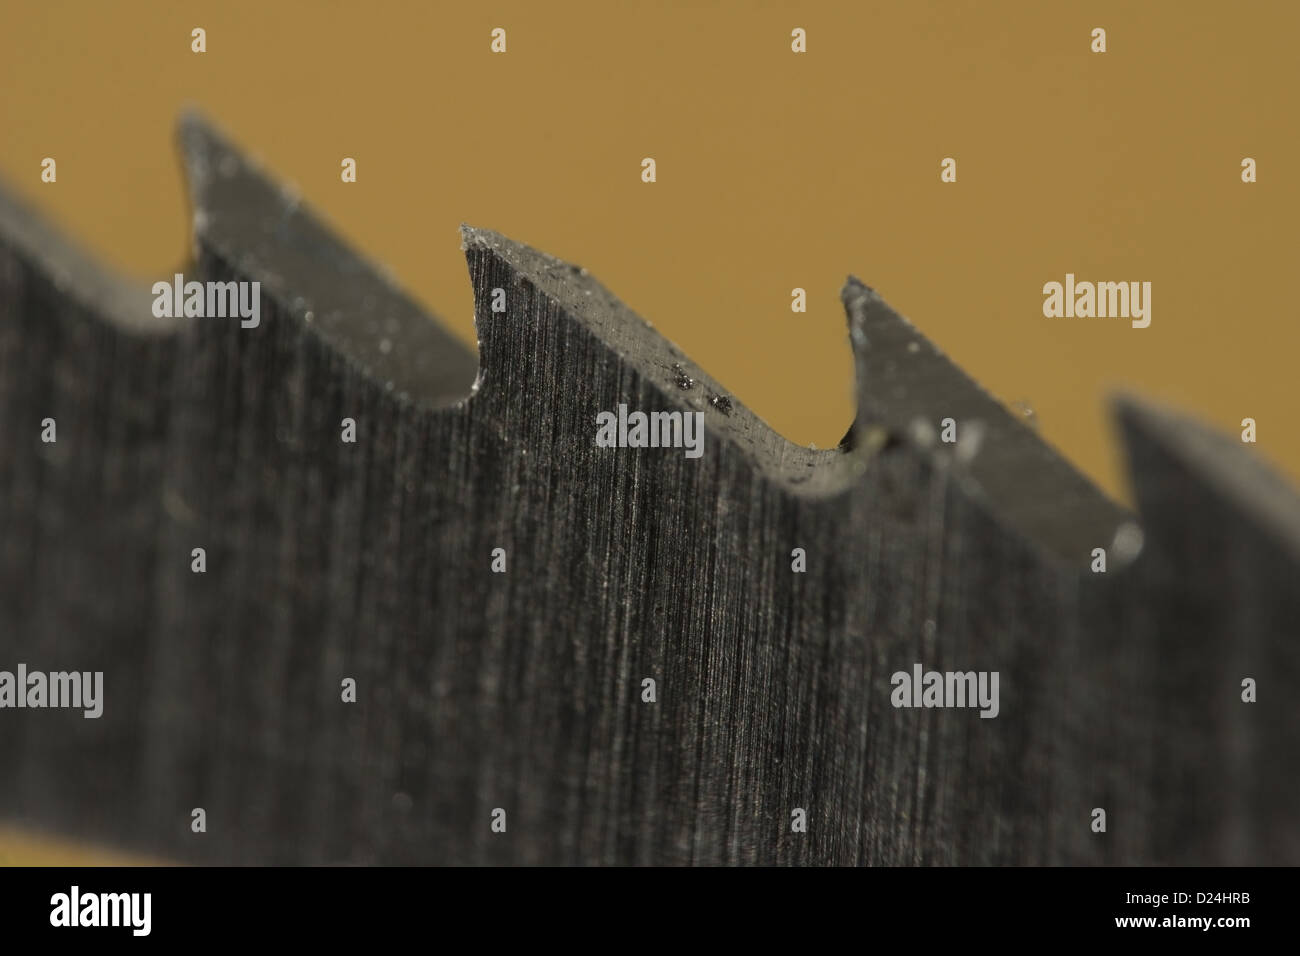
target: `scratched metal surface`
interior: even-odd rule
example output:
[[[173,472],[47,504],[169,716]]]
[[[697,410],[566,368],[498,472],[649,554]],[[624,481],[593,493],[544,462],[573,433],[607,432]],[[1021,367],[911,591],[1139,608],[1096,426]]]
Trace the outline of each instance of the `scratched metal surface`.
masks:
[[[261,281],[261,324],[150,317],[151,295],[108,275],[0,193],[0,666],[105,671],[105,714],[0,710],[0,819],[177,860],[240,863],[804,864],[1300,863],[1300,728],[1296,707],[1300,501],[1237,444],[1131,397],[1116,405],[1140,514],[1116,507],[858,280],[842,292],[859,379],[859,419],[841,448],[818,451],[790,445],[581,269],[484,230],[463,230],[480,345],[474,357],[196,117],[180,133],[194,204],[196,255],[186,278]],[[618,407],[703,412],[706,451],[596,448],[594,414]],[[1000,713],[892,707],[890,674],[925,668],[1000,672]],[[961,434],[955,447],[937,441],[938,421],[953,416]],[[1241,678],[1259,680],[1259,702],[1241,703]],[[41,444],[39,422],[57,419],[58,443]],[[1108,573],[1089,571],[1094,547],[1108,549]],[[207,573],[190,572],[191,548],[206,548]],[[340,442],[342,418],[356,419],[357,443]],[[340,701],[342,678],[357,680],[357,703]],[[190,832],[194,807],[206,809],[207,833]],[[807,551],[807,573],[791,571],[791,549]],[[507,551],[507,573],[489,571],[496,547]],[[1094,807],[1107,809],[1107,832],[1091,831]],[[490,311],[494,288],[507,290],[507,312]],[[807,811],[807,833],[791,832],[793,809]],[[507,832],[491,832],[493,809],[507,810]],[[641,702],[644,677],[657,681],[657,702]]]

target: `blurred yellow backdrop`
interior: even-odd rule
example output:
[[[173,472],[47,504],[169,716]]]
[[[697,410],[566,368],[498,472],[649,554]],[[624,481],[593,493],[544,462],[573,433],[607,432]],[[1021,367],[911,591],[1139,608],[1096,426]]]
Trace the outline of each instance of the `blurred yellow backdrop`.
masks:
[[[847,273],[859,274],[1001,400],[1030,403],[1046,437],[1114,494],[1123,490],[1103,398],[1117,384],[1186,407],[1225,429],[1256,417],[1260,451],[1300,478],[1294,430],[1297,314],[1287,293],[1296,258],[1300,4],[1289,2],[761,2],[543,3],[158,2],[5,4],[0,39],[0,176],[107,260],[143,277],[166,276],[187,251],[187,221],[172,126],[183,104],[196,104],[335,226],[472,344],[471,296],[456,229],[462,221],[491,228],[587,267],[788,439],[825,446],[839,441],[852,417],[850,357],[838,291]],[[1138,331],[1121,320],[1044,318],[1042,286],[1070,272],[1080,279],[1152,281],[1152,327]],[[342,157],[357,158],[358,183],[340,182]],[[791,313],[792,288],[808,289],[808,313]],[[44,156],[58,161],[58,183],[40,183]],[[940,182],[942,158],[957,159],[958,182]],[[191,28],[207,30],[207,53],[191,53]],[[507,53],[490,52],[492,28],[506,28]],[[1092,28],[1107,30],[1107,53],[1090,52]],[[1258,183],[1242,184],[1240,162],[1257,160]],[[642,158],[656,159],[658,182],[641,182]],[[793,28],[807,30],[807,53],[791,52]]]
[[[108,867],[173,865],[157,859],[125,853],[115,850],[76,843],[43,833],[26,832],[0,826],[0,866],[103,866]]]

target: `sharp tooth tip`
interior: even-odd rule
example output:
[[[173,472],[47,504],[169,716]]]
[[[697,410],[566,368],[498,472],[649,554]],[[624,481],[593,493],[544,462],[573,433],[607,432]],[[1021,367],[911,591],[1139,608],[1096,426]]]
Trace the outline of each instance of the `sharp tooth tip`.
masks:
[[[200,148],[211,149],[222,144],[220,137],[211,121],[195,106],[190,105],[182,108],[177,121],[178,134],[182,142],[188,149],[193,150]]]
[[[460,228],[463,243],[468,244],[492,245],[496,234],[491,230],[478,227],[462,222]]]

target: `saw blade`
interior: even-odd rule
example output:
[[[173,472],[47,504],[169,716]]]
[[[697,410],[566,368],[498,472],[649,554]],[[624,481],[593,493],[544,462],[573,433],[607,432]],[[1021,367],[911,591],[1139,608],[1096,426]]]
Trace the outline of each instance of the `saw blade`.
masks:
[[[1300,862],[1300,723],[1285,689],[1296,685],[1300,508],[1294,491],[1233,442],[1132,396],[1116,404],[1139,512],[1115,505],[860,280],[842,290],[857,375],[858,419],[839,449],[792,445],[581,268],[481,228],[461,231],[474,294],[477,357],[196,115],[179,129],[194,211],[194,260],[150,290],[112,275],[0,192],[0,667],[12,676],[0,743],[3,821],[179,860],[210,863],[683,864],[1080,864]],[[101,713],[50,709],[58,676],[76,673]]]

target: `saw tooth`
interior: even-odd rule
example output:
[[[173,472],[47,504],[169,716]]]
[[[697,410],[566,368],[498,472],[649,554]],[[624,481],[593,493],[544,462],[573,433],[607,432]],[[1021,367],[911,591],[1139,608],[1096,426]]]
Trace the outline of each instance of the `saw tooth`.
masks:
[[[193,208],[196,253],[204,281],[219,272],[261,283],[261,293],[296,321],[306,321],[336,351],[400,393],[431,409],[462,402],[469,394],[477,372],[477,358],[401,290],[321,224],[302,203],[294,191],[278,186],[196,113],[182,118],[179,136]]]

